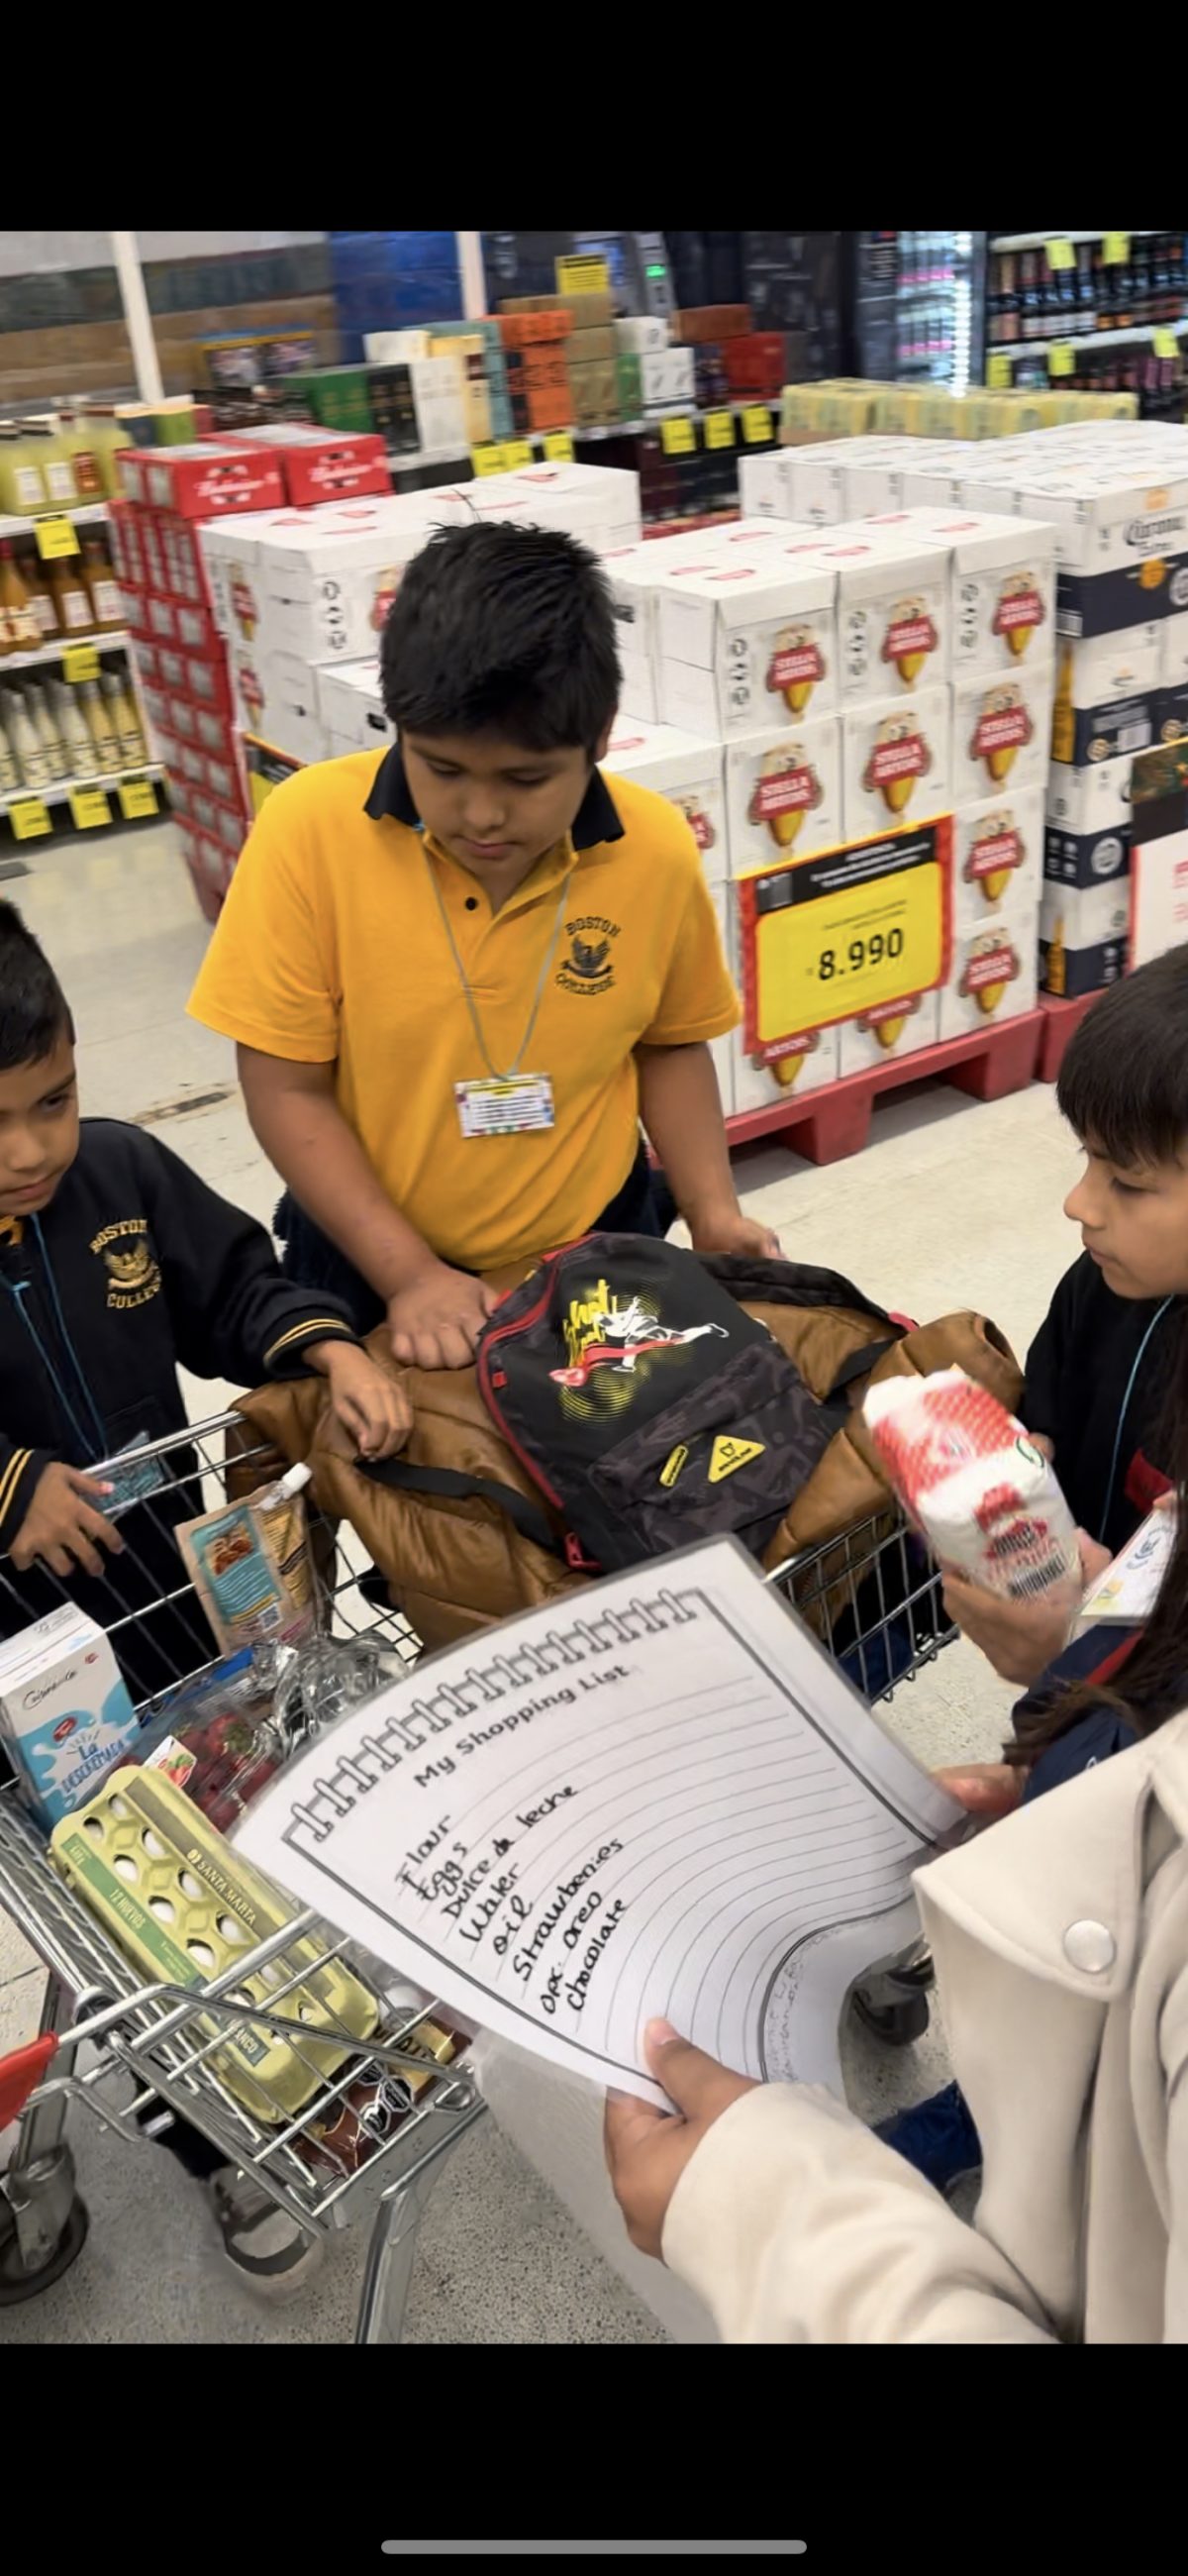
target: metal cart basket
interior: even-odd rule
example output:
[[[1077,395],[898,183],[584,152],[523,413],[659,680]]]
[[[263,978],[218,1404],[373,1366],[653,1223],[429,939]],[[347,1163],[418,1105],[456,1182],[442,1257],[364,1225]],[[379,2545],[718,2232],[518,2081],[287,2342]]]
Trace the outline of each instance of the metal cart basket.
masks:
[[[432,1996],[392,2005],[377,1963],[361,1960],[333,1927],[307,1910],[198,1987],[148,1984],[50,1865],[45,1846],[10,1789],[0,1792],[0,1903],[49,1974],[39,2038],[0,2061],[0,2129],[19,2121],[15,2150],[0,2183],[0,2305],[32,2295],[63,2275],[85,2241],[87,2221],[65,2132],[68,2109],[77,2103],[138,2147],[182,2118],[315,2238],[368,2208],[373,2215],[355,2336],[358,2343],[399,2342],[420,2216],[447,2154],[484,2111],[463,2055],[455,2068],[431,2065],[416,2037],[422,2024],[452,2017]],[[891,1511],[780,1567],[769,1578],[785,1592],[867,1698],[883,1699],[938,1653],[947,1636],[935,1570]],[[104,1575],[107,1632],[133,1683],[167,1652],[174,1680],[188,1679],[210,1662],[210,1640],[180,1557],[176,1583],[157,1587],[158,1558],[146,1567],[132,1544]],[[165,1480],[152,1501],[139,1506],[173,1551],[172,1520],[213,1507],[224,1497],[229,1437],[237,1470],[272,1456],[250,1445],[242,1416],[227,1413],[136,1452],[159,1466]],[[314,1517],[314,1546],[324,1625],[339,1636],[378,1630],[410,1667],[420,1648],[407,1624],[368,1583],[352,1539]],[[309,2097],[295,2116],[277,2102],[274,2120],[249,2111],[221,2078],[228,2041],[244,2033],[280,2036],[310,2068]],[[294,1945],[312,1939],[378,1995],[385,2037],[364,2039],[319,2020],[316,2056],[296,1998],[310,1967]],[[886,2039],[915,2038],[927,2022],[926,1963],[912,1958],[859,1990],[865,2020]],[[357,2085],[380,2086],[376,2110],[362,2114],[366,2154],[355,2170],[329,2167],[319,2151]],[[0,1565],[0,1605],[10,1629],[29,1620],[28,1596]]]

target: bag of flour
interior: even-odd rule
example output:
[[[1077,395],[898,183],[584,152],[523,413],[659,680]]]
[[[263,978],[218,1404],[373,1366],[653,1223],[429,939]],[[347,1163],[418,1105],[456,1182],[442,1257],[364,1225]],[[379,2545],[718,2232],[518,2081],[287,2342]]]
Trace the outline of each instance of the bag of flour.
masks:
[[[1052,1598],[1067,1589],[1071,1617],[1082,1587],[1076,1527],[1049,1461],[995,1397],[955,1367],[923,1378],[896,1377],[871,1386],[862,1409],[882,1466],[899,1499],[939,1559],[991,1592],[1017,1599]]]

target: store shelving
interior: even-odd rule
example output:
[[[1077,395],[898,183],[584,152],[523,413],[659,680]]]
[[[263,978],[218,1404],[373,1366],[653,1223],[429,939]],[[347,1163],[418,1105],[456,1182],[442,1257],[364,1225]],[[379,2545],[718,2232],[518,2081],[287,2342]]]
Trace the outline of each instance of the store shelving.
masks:
[[[38,802],[47,806],[68,802],[72,793],[99,788],[116,792],[120,785],[143,779],[157,781],[165,775],[163,764],[155,761],[146,761],[113,771],[74,776],[52,782],[42,787],[21,786],[14,790],[0,792],[0,809],[24,802]]]
[[[1044,249],[1049,242],[1057,241],[1075,244],[1104,240],[1109,237],[1105,231],[1089,230],[1063,230],[1058,228],[1047,232],[1032,232],[992,236],[988,246],[992,253],[1007,253],[1035,249]],[[1128,228],[1125,236],[1127,240],[1154,238],[1153,228]]]
[[[127,652],[131,639],[127,631],[100,630],[92,632],[81,632],[25,652],[0,655],[0,679],[17,672],[60,663],[66,653],[80,648],[91,647],[100,652]]]
[[[87,503],[46,505],[45,509],[33,515],[0,514],[0,540],[24,538],[35,534],[38,520],[65,517],[83,526],[107,521],[109,504],[104,500]]]
[[[747,400],[730,399],[704,408],[681,401],[636,418],[588,425],[568,424],[555,430],[515,433],[512,439],[476,443],[501,446],[523,442],[543,451],[545,440],[563,436],[580,443],[640,435],[660,427],[666,421],[683,418],[698,422],[726,411],[736,416],[761,408],[772,414],[773,432],[778,411],[778,397],[754,396]],[[467,461],[474,452],[474,443],[414,451],[388,450],[386,460],[392,472],[415,472],[423,468]]]
[[[1174,321],[1165,323],[1149,323],[1057,334],[1050,338],[1036,339],[1029,338],[994,344],[991,353],[1004,355],[1012,359],[1046,354],[1053,348],[1088,348],[1148,341],[1157,330],[1170,330],[1178,337],[1188,331],[1188,315]]]

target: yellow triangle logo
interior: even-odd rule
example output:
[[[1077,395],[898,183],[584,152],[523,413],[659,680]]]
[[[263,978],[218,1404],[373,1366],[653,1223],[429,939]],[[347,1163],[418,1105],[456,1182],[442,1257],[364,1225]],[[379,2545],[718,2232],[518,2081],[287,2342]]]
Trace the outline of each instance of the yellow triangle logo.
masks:
[[[728,1435],[718,1435],[714,1441],[707,1478],[712,1484],[721,1481],[764,1453],[765,1444],[735,1438]]]

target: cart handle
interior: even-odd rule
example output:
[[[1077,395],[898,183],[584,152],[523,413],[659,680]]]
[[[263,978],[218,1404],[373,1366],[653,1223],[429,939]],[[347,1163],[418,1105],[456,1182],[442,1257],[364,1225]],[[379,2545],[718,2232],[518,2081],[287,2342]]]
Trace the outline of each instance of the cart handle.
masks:
[[[56,2034],[47,2033],[0,2059],[0,2131],[20,2119],[32,2095],[37,2089],[58,2049],[59,2043]]]

